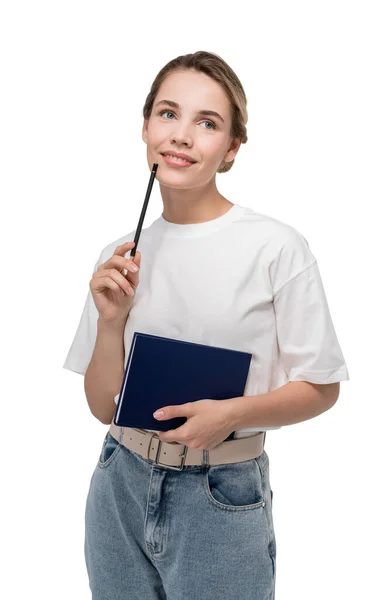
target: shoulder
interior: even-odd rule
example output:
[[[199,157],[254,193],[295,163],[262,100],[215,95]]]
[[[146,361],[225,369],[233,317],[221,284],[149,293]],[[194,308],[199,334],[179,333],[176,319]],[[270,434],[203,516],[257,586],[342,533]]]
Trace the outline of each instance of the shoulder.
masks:
[[[253,230],[251,234],[257,247],[261,247],[263,259],[266,263],[274,295],[283,287],[286,283],[317,262],[306,238],[300,230],[292,225],[268,215],[252,211],[247,214],[247,218],[252,224]]]
[[[248,229],[252,229],[257,238],[267,241],[277,252],[286,249],[308,249],[309,245],[307,240],[302,231],[287,222],[280,220],[267,214],[261,213],[246,207],[241,221],[248,224]]]

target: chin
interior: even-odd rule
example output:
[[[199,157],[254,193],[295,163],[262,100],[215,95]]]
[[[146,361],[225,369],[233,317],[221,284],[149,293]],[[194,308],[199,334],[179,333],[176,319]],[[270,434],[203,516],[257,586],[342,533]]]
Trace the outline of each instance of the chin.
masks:
[[[164,179],[159,179],[159,183],[167,188],[181,190],[189,189],[193,187],[196,187],[196,185],[189,185],[189,182],[185,182],[177,183],[167,179],[163,178]]]
[[[185,173],[186,169],[174,168],[164,168],[167,166],[159,164],[157,174],[158,176],[160,171],[160,177],[159,181],[163,183],[170,184],[181,187],[185,182],[189,182],[195,180],[194,174]]]

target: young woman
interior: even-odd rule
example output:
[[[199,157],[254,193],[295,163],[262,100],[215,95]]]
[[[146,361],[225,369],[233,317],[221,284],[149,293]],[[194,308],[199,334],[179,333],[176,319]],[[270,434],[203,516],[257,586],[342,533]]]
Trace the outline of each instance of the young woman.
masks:
[[[270,600],[275,596],[276,550],[268,456],[264,448],[265,431],[315,416],[337,401],[339,381],[350,379],[335,332],[316,260],[303,236],[289,225],[225,198],[216,187],[216,174],[230,170],[241,145],[247,141],[246,95],[238,78],[221,57],[201,51],[171,60],[158,74],[145,101],[142,136],[146,146],[149,169],[156,162],[159,166],[157,173],[164,209],[160,217],[140,233],[139,249],[132,261],[129,257],[135,230],[105,247],[95,266],[83,313],[64,367],[84,375],[87,401],[94,416],[109,427],[90,485],[86,508],[85,556],[93,600],[239,600]],[[206,399],[177,406],[163,406],[163,419],[186,416],[185,425],[166,432],[117,427],[112,422],[134,331],[191,342],[241,350],[253,354],[244,396],[223,401]],[[234,431],[234,439],[225,440]]]

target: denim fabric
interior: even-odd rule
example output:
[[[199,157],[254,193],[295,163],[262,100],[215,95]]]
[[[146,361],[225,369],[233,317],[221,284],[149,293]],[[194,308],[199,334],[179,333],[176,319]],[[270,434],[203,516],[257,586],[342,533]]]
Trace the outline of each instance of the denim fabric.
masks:
[[[243,462],[212,466],[185,466],[181,472],[158,465],[121,445],[107,431],[98,461],[91,479],[85,510],[85,558],[93,600],[275,600],[276,548],[272,512],[272,493],[269,480],[269,459],[265,449],[259,457]]]

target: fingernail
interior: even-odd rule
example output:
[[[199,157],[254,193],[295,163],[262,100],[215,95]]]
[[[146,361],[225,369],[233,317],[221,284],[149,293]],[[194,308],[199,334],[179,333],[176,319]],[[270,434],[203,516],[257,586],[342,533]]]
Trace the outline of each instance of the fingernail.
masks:
[[[152,415],[156,418],[158,418],[163,416],[163,410],[158,410]]]

